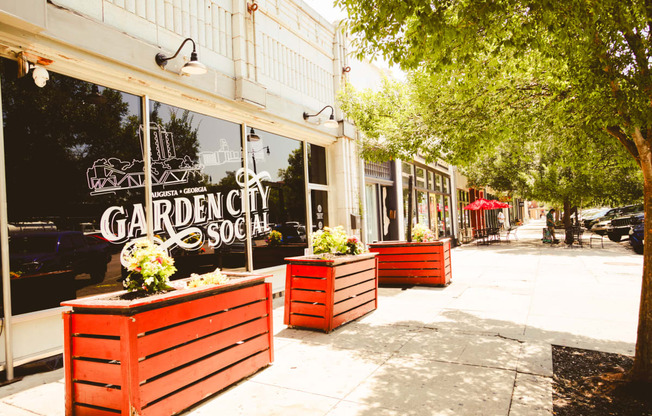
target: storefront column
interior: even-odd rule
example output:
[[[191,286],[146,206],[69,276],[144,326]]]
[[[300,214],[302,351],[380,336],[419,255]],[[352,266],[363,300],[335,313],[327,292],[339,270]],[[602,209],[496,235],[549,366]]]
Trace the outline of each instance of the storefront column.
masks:
[[[1,271],[3,295],[3,308],[4,318],[2,323],[2,327],[5,337],[5,359],[6,379],[11,381],[14,377],[13,358],[12,318],[11,295],[10,266],[8,224],[5,166],[4,135],[4,129],[0,127],[0,233],[1,261],[2,267]],[[3,114],[2,105],[2,91],[0,91],[0,114]]]

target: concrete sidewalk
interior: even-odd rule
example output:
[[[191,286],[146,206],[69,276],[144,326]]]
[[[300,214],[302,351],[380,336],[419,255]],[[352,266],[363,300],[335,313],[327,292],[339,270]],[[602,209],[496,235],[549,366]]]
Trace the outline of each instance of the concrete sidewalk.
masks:
[[[487,246],[467,245],[454,249],[452,256],[453,282],[448,288],[380,288],[379,309],[328,334],[290,329],[283,325],[283,306],[275,308],[275,361],[273,365],[187,411],[183,415],[284,415],[373,416],[396,415],[552,415],[552,367],[551,344],[571,346],[632,355],[635,343],[643,257],[634,253],[625,243],[604,242],[604,248],[568,248],[563,245],[550,246],[540,243],[543,221],[534,221],[518,230],[519,240]],[[0,416],[64,415],[63,371],[58,371],[30,377],[0,389]]]

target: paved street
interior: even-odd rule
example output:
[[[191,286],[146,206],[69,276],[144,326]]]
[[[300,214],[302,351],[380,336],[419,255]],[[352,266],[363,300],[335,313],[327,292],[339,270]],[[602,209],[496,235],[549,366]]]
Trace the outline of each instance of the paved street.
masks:
[[[482,246],[470,244],[454,249],[452,255],[453,283],[447,288],[381,288],[378,310],[329,334],[287,328],[282,324],[283,308],[280,301],[275,311],[275,361],[273,365],[193,408],[183,415],[326,415],[330,416],[439,415],[549,415],[552,411],[552,371],[551,344],[571,346],[633,355],[635,341],[643,257],[634,253],[625,242],[617,244],[605,239],[603,248],[552,246],[540,243],[542,221],[534,221],[518,230],[518,241]],[[64,399],[63,371],[58,370],[0,388],[0,414],[9,416],[63,415]]]

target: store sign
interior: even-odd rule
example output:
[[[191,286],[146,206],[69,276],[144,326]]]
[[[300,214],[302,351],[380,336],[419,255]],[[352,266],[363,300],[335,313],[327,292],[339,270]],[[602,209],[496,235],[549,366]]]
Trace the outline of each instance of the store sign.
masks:
[[[205,191],[207,188],[187,188],[177,192],[173,199],[158,199],[153,201],[153,225],[154,233],[165,233],[170,237],[164,242],[167,247],[178,246],[187,250],[199,249],[206,241],[212,248],[245,240],[246,236],[244,202],[246,196],[245,181],[249,190],[249,202],[252,215],[251,234],[255,237],[270,233],[268,200],[270,188],[263,185],[262,181],[271,177],[268,172],[255,173],[249,169],[246,176],[243,168],[236,172],[236,181],[241,189],[234,189],[225,194],[221,192],[186,195],[186,191],[194,192],[198,190]],[[100,228],[103,237],[114,243],[122,243],[146,234],[145,210],[143,204],[134,204],[128,209],[122,206],[113,206],[106,209],[101,217]],[[258,196],[260,194],[262,204],[257,206]],[[225,213],[232,219],[226,219]]]
[[[214,248],[246,240],[244,203],[246,197],[245,184],[249,191],[249,202],[251,214],[251,236],[256,237],[270,232],[268,203],[270,188],[263,185],[263,181],[271,179],[270,174],[265,171],[258,173],[240,168],[234,176],[239,189],[233,189],[226,193],[218,192],[210,193],[205,186],[189,186],[185,188],[152,192],[153,233],[167,235],[166,241],[159,241],[165,248],[180,247],[186,250],[197,250],[206,243]],[[200,156],[201,164],[196,164],[187,156],[180,158],[176,156],[172,134],[155,124],[152,128],[152,179],[153,185],[187,185],[191,176],[201,174],[204,167],[240,161],[239,152],[229,151],[225,141],[217,152],[203,152]],[[97,160],[87,171],[87,181],[91,196],[144,187],[145,174],[143,160],[124,161],[114,158]],[[115,244],[123,243],[147,234],[145,207],[141,202],[128,207],[122,206],[111,206],[104,211],[100,221],[101,236]],[[259,195],[261,203],[258,207]]]

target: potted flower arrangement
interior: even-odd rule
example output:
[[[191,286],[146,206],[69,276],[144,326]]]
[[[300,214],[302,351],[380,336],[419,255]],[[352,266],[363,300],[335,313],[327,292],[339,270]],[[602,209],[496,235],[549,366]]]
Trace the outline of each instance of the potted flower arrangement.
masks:
[[[412,229],[411,241],[386,241],[369,244],[370,251],[378,254],[378,276],[379,284],[394,285],[412,285],[445,286],[451,283],[451,275],[450,238],[437,240],[433,232],[423,224],[416,224]]]
[[[219,271],[170,282],[169,277],[175,270],[173,259],[161,248],[150,242],[128,243],[121,255],[121,260],[130,273],[123,283],[127,291],[62,302],[72,310],[64,312],[64,359],[66,390],[66,415],[84,414],[167,415],[177,413],[268,365],[273,361],[272,308],[271,284],[264,282],[265,276],[242,273],[224,273]]]
[[[329,332],[341,325],[376,309],[377,305],[377,277],[375,253],[364,252],[364,247],[355,236],[347,236],[342,226],[331,229],[327,227],[315,233],[312,238],[313,255],[287,258],[284,323],[289,326],[318,329]]]
[[[129,273],[123,281],[123,285],[128,292],[134,292],[146,294],[151,294],[168,290],[172,288],[169,283],[169,277],[173,275],[177,270],[174,266],[174,260],[159,246],[148,240],[139,240],[121,254],[121,261],[125,266]]]
[[[272,230],[268,235],[265,240],[268,246],[271,247],[276,247],[280,245],[283,237],[281,232],[274,230]]]

